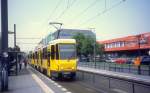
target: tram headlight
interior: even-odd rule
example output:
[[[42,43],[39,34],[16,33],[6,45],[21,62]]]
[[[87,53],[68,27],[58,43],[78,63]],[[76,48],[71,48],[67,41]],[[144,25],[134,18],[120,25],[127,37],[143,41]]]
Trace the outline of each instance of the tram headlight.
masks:
[[[72,69],[75,69],[75,67],[72,67]]]
[[[61,71],[62,70],[65,68],[61,67]]]

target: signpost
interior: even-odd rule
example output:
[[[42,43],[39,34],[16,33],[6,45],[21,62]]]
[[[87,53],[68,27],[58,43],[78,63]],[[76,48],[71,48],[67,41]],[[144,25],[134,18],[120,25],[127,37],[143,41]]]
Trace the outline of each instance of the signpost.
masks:
[[[1,74],[0,72],[1,76],[1,90],[4,91],[8,90],[8,52],[7,54],[8,50],[8,4],[7,0],[1,0],[1,31],[2,39],[1,46],[2,52],[1,50],[2,54],[1,52],[2,56],[1,56],[2,58],[1,63],[2,67],[1,65],[1,72],[0,70]]]

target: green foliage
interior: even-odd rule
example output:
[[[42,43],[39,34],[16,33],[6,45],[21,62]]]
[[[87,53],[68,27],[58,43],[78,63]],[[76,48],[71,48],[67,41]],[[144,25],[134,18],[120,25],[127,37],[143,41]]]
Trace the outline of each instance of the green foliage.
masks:
[[[83,42],[85,38],[85,36],[83,34],[79,33],[78,33],[72,38],[76,39],[77,45],[77,55],[81,55],[82,53],[82,52],[81,49],[82,51]]]
[[[95,50],[97,56],[97,54],[102,55],[103,53],[103,48],[104,50],[103,45],[101,45],[96,42],[95,42],[95,38],[89,36],[85,36],[81,33],[78,33],[72,38],[76,39],[77,43],[77,55],[79,56],[83,55],[87,57],[89,55],[93,55],[94,53],[94,44],[95,46]],[[96,43],[96,46],[95,44]]]

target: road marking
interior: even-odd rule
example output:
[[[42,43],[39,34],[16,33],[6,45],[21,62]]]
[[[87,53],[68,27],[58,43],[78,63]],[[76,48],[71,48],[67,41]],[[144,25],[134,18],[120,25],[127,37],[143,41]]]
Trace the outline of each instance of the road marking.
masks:
[[[44,92],[45,93],[54,93],[54,91],[47,86],[38,76],[31,71],[29,70],[32,74],[33,79],[35,80],[37,84],[41,87]]]
[[[56,84],[55,82],[54,85],[58,86],[57,82]]]
[[[68,93],[73,93],[71,92],[65,92]]]
[[[63,86],[59,85],[57,87],[61,88]]]
[[[62,91],[67,91],[67,89],[66,88],[62,88],[61,87]]]
[[[31,69],[35,71],[44,77],[48,80],[59,88],[61,88],[61,90],[67,93],[73,93],[66,90],[68,89],[62,87],[62,86],[57,83],[51,79],[40,73],[36,70],[31,67]],[[29,70],[29,73],[30,71],[33,75],[34,73],[33,72]],[[54,93],[54,91],[50,89],[52,92],[49,93]],[[48,93],[50,92],[46,92],[44,93]],[[43,83],[47,86],[44,82]],[[39,79],[40,79],[40,78],[39,77]],[[41,81],[42,81],[42,80],[41,79]],[[48,88],[49,88],[49,87],[48,86]],[[44,89],[45,89],[45,88],[44,87]]]
[[[51,80],[52,84],[53,83],[55,82]]]

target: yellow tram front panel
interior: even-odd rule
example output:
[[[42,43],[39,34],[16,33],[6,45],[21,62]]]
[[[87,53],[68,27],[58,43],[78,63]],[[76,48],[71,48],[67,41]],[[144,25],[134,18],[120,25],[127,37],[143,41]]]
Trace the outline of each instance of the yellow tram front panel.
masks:
[[[58,63],[59,67],[59,71],[64,71],[65,73],[65,71],[69,72],[67,71],[75,72],[77,68],[77,64],[76,60],[72,59],[73,60],[59,60],[59,65]]]
[[[55,72],[59,71],[59,69],[58,60],[51,60],[50,63],[50,69],[51,71],[55,71]]]

